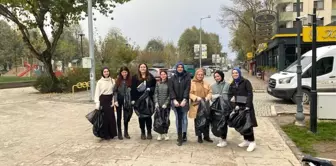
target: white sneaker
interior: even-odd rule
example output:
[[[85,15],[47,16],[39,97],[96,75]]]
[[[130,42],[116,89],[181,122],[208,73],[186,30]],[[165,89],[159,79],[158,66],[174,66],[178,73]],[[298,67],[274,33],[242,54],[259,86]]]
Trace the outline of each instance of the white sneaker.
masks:
[[[162,135],[160,133],[157,138],[158,141],[161,141],[162,139]]]
[[[168,142],[169,138],[168,134],[164,134],[164,138],[166,142],[167,140]]]
[[[255,147],[256,149],[256,143],[253,141],[252,143],[251,141],[247,149],[247,152],[251,152],[254,151]]]
[[[227,146],[227,144],[226,140],[222,139],[221,139],[217,145],[217,147],[223,147]]]
[[[248,147],[250,143],[249,141],[245,140],[243,140],[245,141],[237,145],[240,147]]]

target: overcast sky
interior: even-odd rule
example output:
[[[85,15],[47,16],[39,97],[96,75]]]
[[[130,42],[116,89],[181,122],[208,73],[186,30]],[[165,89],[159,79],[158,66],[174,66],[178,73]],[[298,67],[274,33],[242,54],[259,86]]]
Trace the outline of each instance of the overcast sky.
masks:
[[[229,0],[131,0],[131,2],[117,6],[114,10],[113,14],[114,20],[110,18],[100,15],[96,11],[94,17],[98,19],[94,22],[94,26],[97,30],[99,36],[104,37],[107,33],[109,29],[114,27],[119,28],[124,35],[130,38],[132,42],[134,42],[141,47],[144,48],[149,40],[153,38],[159,37],[165,41],[172,41],[176,44],[182,32],[187,28],[194,26],[199,27],[199,22],[200,18],[211,14],[211,18],[202,21],[202,27],[205,31],[219,34],[223,50],[221,51],[229,52],[230,59],[234,57],[234,54],[229,51],[228,44],[230,37],[228,30],[221,27],[218,21],[218,19],[220,12],[220,6],[224,4],[228,5]],[[81,25],[87,37],[88,30],[87,19],[81,22]]]

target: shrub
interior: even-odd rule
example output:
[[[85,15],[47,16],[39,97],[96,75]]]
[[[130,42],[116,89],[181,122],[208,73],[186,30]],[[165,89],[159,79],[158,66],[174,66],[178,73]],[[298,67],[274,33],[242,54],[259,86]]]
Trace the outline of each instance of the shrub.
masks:
[[[48,93],[55,90],[52,89],[56,88],[57,89],[61,89],[63,83],[61,82],[58,86],[60,87],[54,87],[53,84],[52,80],[50,76],[46,74],[43,74],[38,77],[37,78],[33,85],[33,87],[39,91],[39,92],[44,93]]]

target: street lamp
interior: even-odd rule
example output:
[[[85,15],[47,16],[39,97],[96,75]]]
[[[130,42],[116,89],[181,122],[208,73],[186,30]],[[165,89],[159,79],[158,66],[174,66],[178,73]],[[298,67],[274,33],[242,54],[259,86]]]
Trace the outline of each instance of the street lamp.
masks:
[[[94,101],[95,87],[95,82],[96,84],[95,77],[95,67],[94,50],[93,32],[93,21],[92,4],[92,0],[88,0],[88,27],[89,33],[88,31],[89,37],[89,53],[91,61],[90,78],[90,84],[91,100]]]
[[[317,18],[316,13],[316,8],[313,8],[313,13],[311,18],[312,24],[312,65],[311,84],[311,91],[310,96],[311,94],[310,113],[311,117],[310,118],[310,128],[311,132],[316,133],[317,131],[317,98],[316,79],[316,41],[317,31],[316,33],[317,25],[317,20],[323,20],[323,17],[319,18]]]
[[[204,19],[211,18],[211,16],[209,15],[206,17],[200,18],[200,35],[199,50],[199,59],[200,67],[201,69],[202,61],[202,36],[201,38],[202,34],[202,20]]]
[[[297,107],[296,120],[295,124],[299,126],[305,126],[304,121],[305,117],[303,113],[303,109],[302,96],[303,98],[302,91],[302,75],[301,56],[301,24],[300,13],[301,9],[300,0],[297,0],[296,7],[297,16],[296,20],[297,34],[297,46],[296,50],[297,56],[297,88],[296,101]]]
[[[81,45],[81,56],[83,59],[83,44],[82,39],[84,35],[85,37],[85,34],[81,33],[77,35],[81,36],[80,37]]]

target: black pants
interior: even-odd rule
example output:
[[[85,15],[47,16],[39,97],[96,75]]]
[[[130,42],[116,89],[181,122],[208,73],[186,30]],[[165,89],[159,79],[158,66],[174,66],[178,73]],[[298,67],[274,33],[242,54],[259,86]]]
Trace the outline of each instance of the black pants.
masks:
[[[196,127],[196,119],[194,120],[195,132],[196,136],[202,136],[202,133],[204,137],[209,137],[210,129],[210,125],[209,121],[206,122],[205,129],[204,131],[199,131]]]
[[[249,129],[253,131],[251,131],[252,134],[247,135],[243,135],[245,141],[246,140],[252,142],[255,140],[254,135],[254,133],[253,128]]]
[[[222,139],[226,139],[227,137],[228,128],[227,123],[224,127],[222,133],[223,131],[223,133],[221,137]]]
[[[151,133],[152,125],[152,117],[150,116],[151,117],[139,118],[139,124],[141,131],[142,134],[145,134],[145,130],[146,131],[145,129],[147,128],[147,132],[150,133]]]
[[[124,123],[124,130],[127,134],[128,130],[128,121],[127,117],[125,117],[125,111],[123,106],[124,104],[124,98],[122,97],[118,97],[118,107],[116,107],[117,111],[117,122],[118,132],[119,134],[122,133],[121,125],[122,115],[124,115],[123,117]]]
[[[182,127],[183,117],[183,109],[180,107],[176,107],[177,117],[178,121],[177,128],[178,134],[177,132],[178,136],[179,137],[177,138],[182,140],[182,129],[183,125]]]

